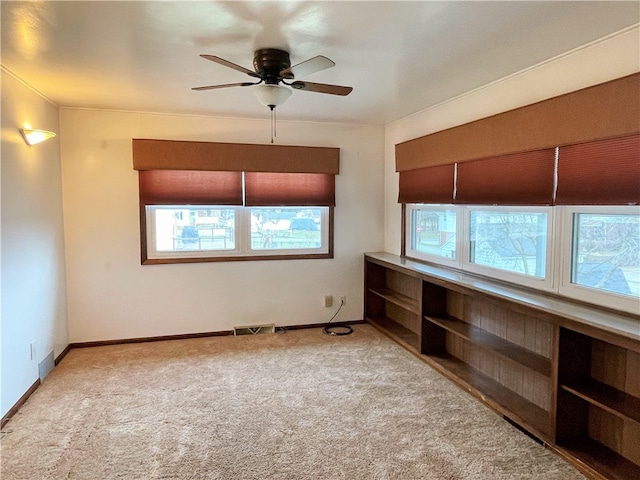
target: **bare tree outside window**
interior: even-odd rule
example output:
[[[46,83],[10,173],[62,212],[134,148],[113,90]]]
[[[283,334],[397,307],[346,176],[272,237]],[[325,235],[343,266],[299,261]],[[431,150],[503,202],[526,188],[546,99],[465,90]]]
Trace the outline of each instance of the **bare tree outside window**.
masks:
[[[470,261],[476,264],[522,274],[541,278],[545,277],[547,234],[547,213],[541,213],[486,211],[472,211],[470,227]]]
[[[592,214],[574,214],[574,240],[572,274],[572,283],[624,295],[640,295],[640,218],[636,215]]]

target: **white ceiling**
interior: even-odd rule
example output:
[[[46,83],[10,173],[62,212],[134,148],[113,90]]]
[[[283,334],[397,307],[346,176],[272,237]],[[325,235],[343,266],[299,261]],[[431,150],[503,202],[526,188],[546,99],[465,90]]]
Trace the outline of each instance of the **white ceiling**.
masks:
[[[247,75],[201,58],[198,54],[212,54],[251,69],[254,49],[272,47],[289,50],[293,65],[319,54],[335,60],[336,66],[301,80],[352,86],[354,90],[347,98],[297,90],[278,110],[278,117],[290,119],[386,124],[626,28],[640,22],[640,2],[514,1],[493,2],[371,1],[272,2],[220,1],[46,1],[14,2],[0,1],[2,65],[59,106],[267,118],[269,109],[259,104],[249,87],[193,92],[190,87],[253,80]]]

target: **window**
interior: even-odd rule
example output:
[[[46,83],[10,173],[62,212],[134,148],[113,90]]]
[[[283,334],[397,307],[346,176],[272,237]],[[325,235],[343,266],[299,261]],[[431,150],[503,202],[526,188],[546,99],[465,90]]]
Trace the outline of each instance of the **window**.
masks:
[[[566,207],[563,222],[563,233],[572,240],[565,245],[565,265],[560,290],[563,294],[585,301],[597,301],[602,304],[640,313],[640,209],[636,207]]]
[[[453,263],[459,263],[459,258],[457,245],[458,219],[457,210],[451,206],[423,205],[411,205],[407,207],[408,224],[410,228],[408,238],[407,251],[409,256],[426,260],[433,259],[437,261]]]
[[[148,258],[162,258],[167,256],[202,255],[208,255],[214,252],[236,252],[236,209],[219,206],[146,206],[145,210],[147,222],[147,237],[149,241]]]
[[[260,256],[272,258],[286,256],[290,258],[321,256],[326,257],[329,253],[329,207],[259,207],[191,206],[154,206],[145,206],[147,233],[147,258],[153,260],[197,260],[217,258],[225,259]]]
[[[539,289],[619,310],[640,314],[640,208],[640,133],[611,131],[612,136],[570,144],[561,143],[556,147],[476,158],[475,145],[466,138],[458,143],[470,148],[459,162],[440,164],[441,158],[434,158],[434,150],[446,157],[447,150],[418,148],[419,142],[409,148],[396,148],[397,168],[399,151],[403,149],[406,163],[399,170],[399,203],[405,204],[406,216],[403,228],[404,253],[408,256],[458,268],[492,278]],[[450,138],[451,130],[426,136],[442,146],[457,146],[458,133]],[[499,136],[487,131],[483,140],[489,144]],[[447,225],[445,218],[458,218],[454,229]],[[456,242],[446,243],[447,235],[455,231]],[[526,133],[521,138],[535,143],[536,139]]]
[[[499,270],[514,278],[521,277],[519,281],[524,282],[526,277],[542,280],[548,280],[547,261],[550,257],[547,236],[549,230],[550,212],[541,207],[534,210],[515,207],[485,208],[472,207],[467,210],[469,214],[468,257],[469,269],[487,273],[486,269]]]
[[[289,252],[328,253],[327,236],[327,226],[328,208],[309,208],[305,207],[285,208],[273,208],[263,207],[250,209],[251,237],[251,251],[256,252],[274,251],[281,252]]]
[[[260,259],[333,258],[333,209],[335,205],[335,175],[339,174],[340,149],[333,147],[314,147],[202,142],[144,139],[132,139],[133,169],[138,170],[139,188],[141,255],[142,264],[177,263]]]
[[[576,213],[574,217],[574,242],[572,256],[572,268],[571,283],[624,295],[631,295],[631,283],[637,292],[639,259],[640,226],[638,217],[627,215],[616,215],[586,214]],[[623,270],[627,271],[626,276]]]
[[[560,294],[564,296],[629,312],[640,314],[640,208],[636,206],[497,207],[407,204],[406,238],[405,251],[407,256],[457,268],[489,277]],[[459,240],[447,243],[446,239],[453,235]]]

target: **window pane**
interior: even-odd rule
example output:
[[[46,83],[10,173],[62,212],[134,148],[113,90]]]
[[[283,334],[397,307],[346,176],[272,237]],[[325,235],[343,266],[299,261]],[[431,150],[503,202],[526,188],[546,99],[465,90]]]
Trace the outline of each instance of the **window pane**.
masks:
[[[304,249],[318,249],[322,247],[323,232],[322,211],[326,212],[328,208],[289,207],[275,208],[251,208],[251,250],[281,250]]]
[[[455,259],[456,241],[456,211],[449,209],[436,209],[412,209],[410,226],[411,230],[411,250],[427,254],[453,259]]]
[[[547,213],[492,211],[471,211],[470,222],[470,262],[480,265],[545,279],[547,240]]]
[[[574,214],[574,243],[572,265],[572,283],[596,289],[625,295],[640,296],[640,215],[598,214]]]
[[[155,250],[161,252],[201,251],[218,250],[235,250],[235,210],[230,208],[212,207],[197,207],[183,206],[161,207],[146,207],[153,215]]]

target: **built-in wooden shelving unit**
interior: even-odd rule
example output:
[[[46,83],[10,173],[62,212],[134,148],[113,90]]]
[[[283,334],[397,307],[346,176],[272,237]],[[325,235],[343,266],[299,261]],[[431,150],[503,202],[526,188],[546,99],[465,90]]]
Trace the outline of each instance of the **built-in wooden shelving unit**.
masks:
[[[630,315],[621,315],[487,280],[467,274],[421,263],[386,253],[365,254],[365,319],[445,376],[530,433],[593,478],[640,479],[640,318]]]

